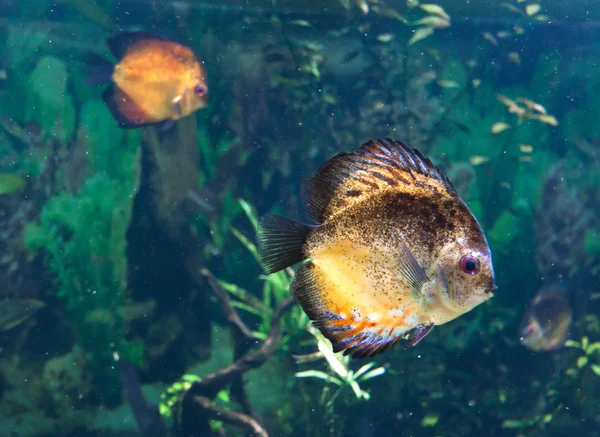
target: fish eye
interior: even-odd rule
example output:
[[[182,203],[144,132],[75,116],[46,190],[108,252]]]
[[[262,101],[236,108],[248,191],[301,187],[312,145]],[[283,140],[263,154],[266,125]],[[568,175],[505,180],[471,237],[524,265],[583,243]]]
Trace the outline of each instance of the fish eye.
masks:
[[[524,337],[528,337],[532,334],[533,334],[534,329],[533,326],[529,325],[523,330],[522,335]]]
[[[194,91],[195,94],[200,97],[204,96],[205,92],[206,94],[206,89],[201,85],[199,84],[195,86]]]
[[[460,270],[464,273],[471,276],[475,275],[479,272],[480,268],[480,264],[479,260],[475,257],[471,255],[466,255],[461,258],[459,264]]]

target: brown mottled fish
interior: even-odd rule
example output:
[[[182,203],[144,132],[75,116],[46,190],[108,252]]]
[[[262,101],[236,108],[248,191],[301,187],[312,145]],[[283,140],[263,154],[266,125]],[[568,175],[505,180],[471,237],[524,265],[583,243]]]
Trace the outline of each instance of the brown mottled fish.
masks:
[[[573,313],[568,295],[568,290],[559,284],[551,284],[544,287],[536,294],[524,316],[519,329],[521,344],[532,351],[551,351],[563,347],[565,342],[568,338],[573,318]]]
[[[164,129],[169,127],[176,121],[207,105],[207,76],[203,65],[190,48],[175,42],[144,32],[122,32],[108,38],[107,42],[112,54],[120,61],[115,65],[95,54],[88,54],[86,61],[89,69],[86,83],[94,85],[113,83],[103,92],[103,100],[121,127],[132,128],[150,125],[159,125]]]
[[[324,164],[304,185],[309,216],[319,224],[310,226],[280,216],[268,215],[261,220],[258,231],[259,252],[264,270],[270,274],[302,261],[290,290],[312,321],[333,344],[334,351],[361,358],[381,353],[409,333],[407,346],[414,346],[435,326],[451,321],[489,299],[496,289],[490,249],[480,225],[443,173],[415,149],[390,139],[368,142],[352,153],[339,154]]]

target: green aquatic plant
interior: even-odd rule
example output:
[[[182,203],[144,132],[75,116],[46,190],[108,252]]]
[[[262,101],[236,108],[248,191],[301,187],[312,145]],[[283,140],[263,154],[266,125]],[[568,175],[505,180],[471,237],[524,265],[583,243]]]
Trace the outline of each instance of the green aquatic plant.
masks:
[[[297,372],[295,377],[302,378],[316,378],[338,386],[338,388],[326,402],[326,406],[331,406],[337,397],[346,389],[351,389],[357,399],[370,400],[370,394],[361,388],[360,383],[384,374],[386,370],[384,367],[375,367],[377,362],[370,362],[364,365],[355,371],[351,369],[349,356],[344,356],[342,352],[334,353],[330,341],[326,339],[320,331],[312,325],[307,325],[307,331],[316,339],[318,351],[325,359],[329,368],[329,372],[314,369],[305,371]]]
[[[10,173],[0,173],[0,195],[4,195],[13,193],[19,190],[25,183],[24,178],[18,174]]]
[[[575,367],[567,369],[566,374],[572,377],[576,377],[581,370],[587,367],[595,374],[600,377],[600,342],[590,342],[588,336],[583,336],[580,341],[568,340],[566,341],[565,346],[571,348],[578,349],[582,354],[577,358]]]
[[[262,295],[258,297],[239,286],[219,279],[221,286],[236,298],[232,303],[235,307],[260,318],[257,330],[252,333],[256,338],[264,340],[271,327],[270,323],[275,309],[289,296],[289,290],[294,274],[293,269],[289,268],[270,275],[261,275],[260,278],[263,282]],[[283,336],[280,343],[284,346],[303,333],[304,328],[309,322],[308,318],[301,308],[297,306],[291,310],[289,315],[283,321]],[[255,244],[239,230],[232,225],[230,230],[258,263],[259,259],[257,248]],[[238,203],[250,222],[255,232],[258,225],[258,217],[253,207],[241,198]]]
[[[62,61],[51,56],[44,56],[37,64],[29,78],[27,87],[29,91],[26,95],[26,106],[25,121],[33,121],[43,129],[44,134],[47,138],[54,137],[64,144],[72,137],[75,127],[75,110],[71,96],[67,89],[68,76],[66,66]]]
[[[78,342],[87,354],[89,362],[101,389],[106,393],[117,394],[118,374],[113,365],[113,353],[117,353],[132,364],[140,364],[143,356],[143,344],[126,340],[124,320],[120,310],[126,299],[127,277],[127,249],[126,236],[132,215],[133,201],[139,182],[139,134],[119,131],[117,126],[106,123],[107,113],[94,103],[89,103],[82,111],[82,135],[92,134],[87,138],[91,149],[89,176],[81,188],[75,193],[64,192],[49,199],[42,209],[38,225],[30,222],[24,230],[24,245],[32,251],[41,251],[56,282],[57,295],[63,300],[67,316],[75,327]]]
[[[531,418],[521,419],[505,419],[502,423],[501,427],[507,429],[518,429],[527,431],[536,429],[539,430],[543,430],[546,425],[550,423],[558,412],[562,409],[563,405],[557,406],[553,412],[549,413],[538,414]]]

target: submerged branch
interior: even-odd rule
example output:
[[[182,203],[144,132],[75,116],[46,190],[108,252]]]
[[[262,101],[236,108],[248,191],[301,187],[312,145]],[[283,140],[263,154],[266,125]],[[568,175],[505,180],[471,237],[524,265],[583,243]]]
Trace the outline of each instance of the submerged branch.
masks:
[[[230,411],[214,406],[209,398],[201,396],[194,396],[192,400],[195,405],[202,410],[207,417],[211,419],[218,420],[245,428],[255,436],[262,437],[268,437],[266,430],[259,424],[257,420],[250,416],[245,414]]]
[[[234,328],[238,330],[242,337],[249,339],[253,339],[254,338],[250,330],[241,319],[239,315],[233,306],[226,291],[218,282],[211,272],[204,268],[201,268],[199,272],[201,276],[205,278],[220,304],[228,321]]]
[[[281,335],[281,328],[279,322],[281,318],[295,303],[295,299],[292,296],[281,303],[274,313],[271,322],[271,327],[267,337],[259,349],[254,352],[249,351],[240,358],[230,365],[224,368],[210,374],[193,384],[188,392],[192,395],[209,392],[217,388],[222,388],[247,371],[262,366],[271,355],[276,351]]]
[[[203,436],[211,432],[207,422],[211,419],[216,419],[248,429],[254,435],[262,437],[268,437],[267,433],[254,417],[245,392],[242,378],[245,372],[262,366],[276,351],[281,338],[280,318],[295,304],[295,299],[291,297],[282,302],[274,312],[271,318],[271,326],[267,337],[257,350],[251,350],[250,339],[257,341],[250,330],[241,319],[231,301],[227,292],[207,269],[194,270],[196,279],[207,281],[222,308],[233,331],[235,342],[235,361],[231,364],[204,377],[193,384],[186,393],[182,406],[183,410],[181,426],[185,435],[194,436],[200,432]],[[227,386],[231,386],[232,392],[236,392],[247,414],[220,409],[212,404],[212,399]]]

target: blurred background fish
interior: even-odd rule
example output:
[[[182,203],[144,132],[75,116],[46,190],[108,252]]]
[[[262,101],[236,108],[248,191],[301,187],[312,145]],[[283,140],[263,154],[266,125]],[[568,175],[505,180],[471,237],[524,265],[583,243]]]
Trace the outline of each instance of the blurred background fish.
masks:
[[[198,59],[190,48],[180,44],[146,32],[122,32],[106,39],[111,52],[119,61],[116,65],[95,54],[88,54],[86,60],[88,66],[87,85],[111,84],[103,93],[103,100],[120,126],[124,128],[132,128],[150,125],[158,125],[163,129],[170,127],[174,122],[206,106],[208,89],[205,70],[202,62]]]
[[[571,301],[569,288],[567,284],[559,282],[554,282],[541,288],[531,302],[521,322],[519,330],[521,344],[533,351],[551,351],[561,348],[569,337],[574,317],[574,312]]]

